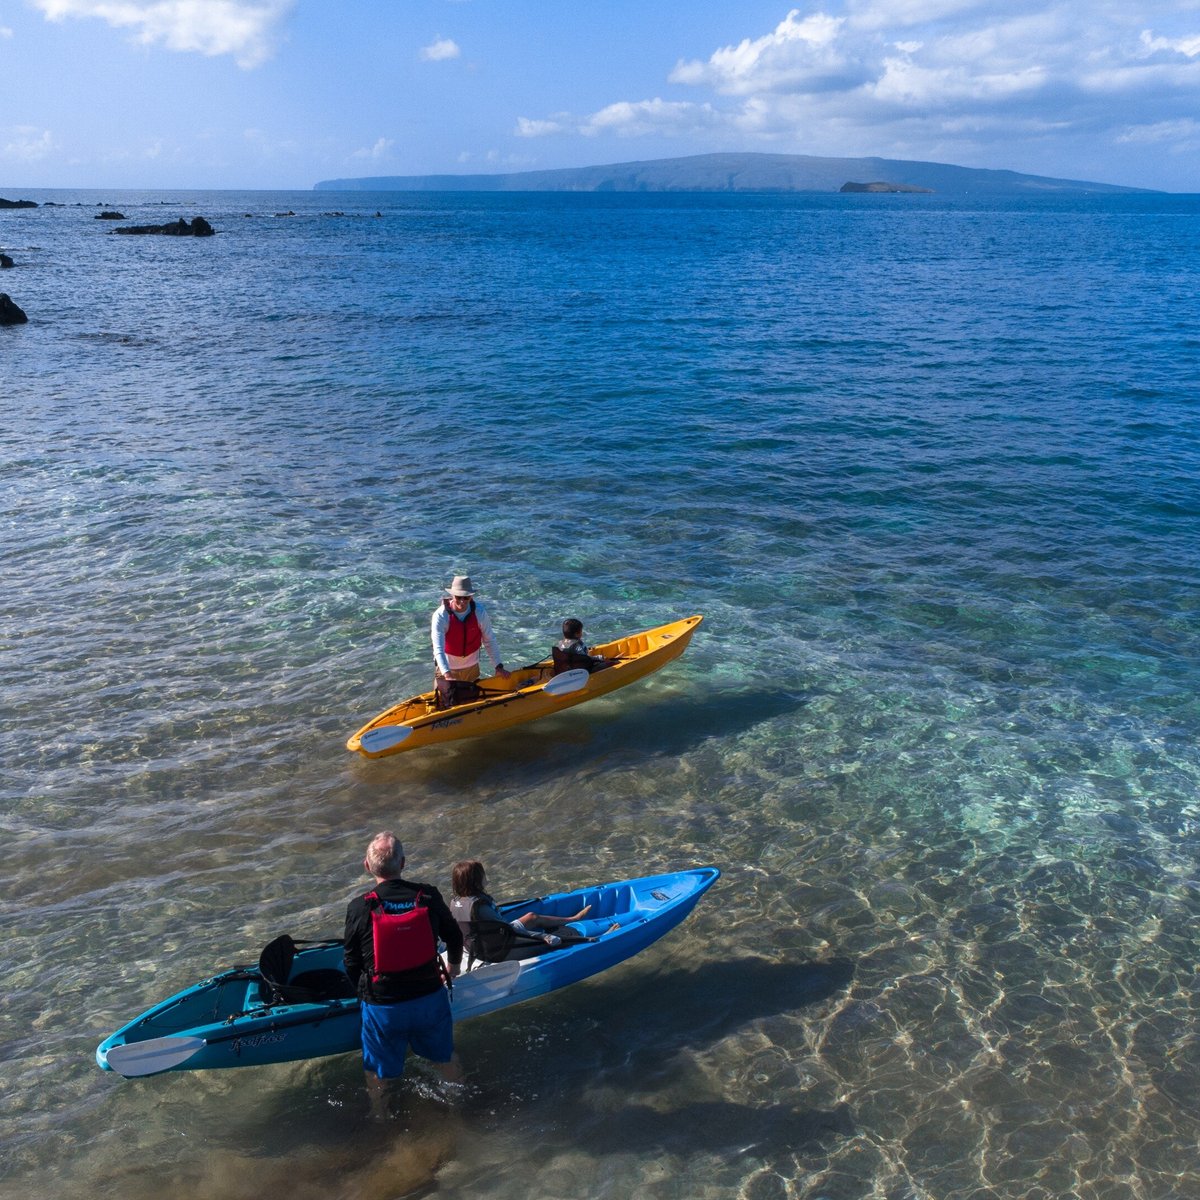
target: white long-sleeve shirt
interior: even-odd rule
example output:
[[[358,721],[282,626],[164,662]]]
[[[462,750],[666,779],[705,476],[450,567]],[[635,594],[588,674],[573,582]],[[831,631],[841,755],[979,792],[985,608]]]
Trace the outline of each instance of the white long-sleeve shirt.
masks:
[[[470,608],[460,616],[450,611],[445,604],[440,604],[433,614],[431,622],[431,638],[436,667],[441,674],[474,666],[479,662],[479,651],[464,657],[448,655],[445,649],[446,634],[450,620],[466,620]],[[475,616],[479,623],[483,643],[494,666],[498,667],[502,662],[490,620],[483,605],[477,599],[474,603]]]

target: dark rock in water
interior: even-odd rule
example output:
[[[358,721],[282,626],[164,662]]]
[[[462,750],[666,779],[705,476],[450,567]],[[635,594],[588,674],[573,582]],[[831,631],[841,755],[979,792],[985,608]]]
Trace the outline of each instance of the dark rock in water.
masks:
[[[934,189],[906,184],[880,181],[866,183],[846,182],[840,189],[840,193],[909,193],[932,194]]]
[[[275,217],[291,217],[296,215],[294,211],[290,210],[285,212],[279,212],[275,213]]]
[[[191,223],[181,218],[176,222],[159,225],[131,226],[117,228],[110,232],[119,234],[154,234],[174,236],[212,236],[215,232],[210,223],[203,217],[195,217]]]
[[[94,219],[101,220],[126,220],[124,214],[113,210],[107,210],[95,215]]]
[[[1140,831],[1138,823],[1127,815],[1112,812],[1099,814],[1102,822],[1115,832],[1126,835],[1137,835]]]
[[[28,319],[24,311],[17,306],[6,293],[0,293],[0,326],[26,323]]]
[[[14,201],[0,198],[0,209],[9,209],[32,208],[38,207],[38,203],[28,200],[20,200]]]
[[[13,259],[0,251],[0,269],[9,268],[13,267],[15,265]]]

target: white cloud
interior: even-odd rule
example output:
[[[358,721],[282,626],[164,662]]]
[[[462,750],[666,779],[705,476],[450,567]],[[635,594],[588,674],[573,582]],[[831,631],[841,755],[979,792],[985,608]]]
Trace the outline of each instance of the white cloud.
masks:
[[[522,117],[518,117],[515,132],[516,136],[531,138],[546,136],[567,131],[572,126],[560,120],[543,119],[539,120]]]
[[[685,101],[679,102],[655,99],[636,102],[616,102],[587,117],[559,114],[554,119],[538,120],[520,117],[514,131],[517,136],[532,138],[568,133],[594,137],[606,134],[627,137],[656,133],[668,133],[678,136],[692,135],[717,128],[729,128],[729,118],[717,112],[711,105]]]
[[[440,39],[421,49],[420,56],[424,61],[442,61],[460,57],[461,53],[460,47],[451,39]]]
[[[2,153],[2,158],[23,162],[34,162],[48,157],[56,148],[56,144],[50,131],[31,126],[16,126],[9,129]]]
[[[594,136],[604,133],[614,133],[624,136],[636,136],[649,133],[691,134],[713,126],[714,121],[724,123],[711,107],[690,102],[670,102],[657,98],[634,103],[620,102],[610,105],[594,114],[580,125],[580,132],[588,136]]]
[[[1169,143],[1190,149],[1200,148],[1200,122],[1191,118],[1182,118],[1177,120],[1160,122],[1155,124],[1128,127],[1120,132],[1115,140],[1119,143],[1158,144]]]
[[[0,38],[8,39],[13,37],[13,30],[8,27],[0,26]]]
[[[482,153],[477,153],[464,150],[457,155],[457,161],[464,165],[482,163],[489,167],[502,166],[512,168],[526,167],[536,165],[536,159],[530,156],[502,152],[496,149],[490,149]]]
[[[864,0],[849,5],[850,13],[848,21],[860,30],[878,30],[901,29],[934,23],[945,25],[962,19],[975,11],[985,11],[992,6],[999,11],[1010,11],[1016,3],[990,5],[984,0]]]
[[[138,41],[145,44],[161,43],[171,50],[200,53],[209,56],[232,55],[239,65],[247,68],[259,65],[273,53],[280,26],[297,0],[31,0],[50,20],[61,21],[71,17],[100,19],[115,27],[134,30]]]
[[[1182,54],[1190,58],[1200,55],[1200,35],[1193,36],[1177,39],[1170,39],[1154,36],[1150,30],[1144,30],[1141,34],[1141,42],[1148,51],[1167,51]]]
[[[389,158],[395,143],[393,139],[379,137],[372,147],[355,150],[351,155],[352,158],[377,160]]]
[[[1200,92],[1200,4],[1195,0],[1141,0],[1134,10],[1115,1],[1083,5],[1067,0],[828,0],[790,11],[770,30],[715,49],[705,58],[680,59],[667,76],[678,91],[649,99],[615,99],[592,113],[520,118],[516,131],[525,138],[565,133],[691,141],[687,150],[740,148],[840,155],[872,154],[1018,166],[1041,173],[1064,174],[1078,145],[1088,144],[1091,165],[1114,146],[1152,143],[1173,154],[1195,143],[1195,98]]]
[[[885,59],[881,76],[866,89],[866,94],[885,104],[930,110],[955,106],[964,101],[989,101],[1039,89],[1045,82],[1045,71],[1035,66],[1013,72],[985,73],[972,72],[960,66],[932,69],[919,66],[908,59]]]
[[[669,77],[671,82],[693,85],[707,85],[724,94],[748,94],[775,90],[786,91],[828,86],[828,81],[843,80],[847,74],[858,75],[837,42],[845,19],[818,13],[801,18],[799,10],[791,10],[772,33],[754,40],[744,39],[739,45],[725,47],[714,52],[707,62],[679,62]]]

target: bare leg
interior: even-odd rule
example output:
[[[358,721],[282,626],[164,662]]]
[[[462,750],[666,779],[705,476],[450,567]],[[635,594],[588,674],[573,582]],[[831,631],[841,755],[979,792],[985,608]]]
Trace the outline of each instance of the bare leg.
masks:
[[[604,934],[615,932],[621,928],[620,922],[614,922],[602,933],[588,935],[568,925],[560,928],[559,933],[567,944],[573,941],[593,941]]]
[[[449,1062],[435,1064],[445,1081],[451,1083],[462,1083],[464,1075],[460,1061],[456,1053]]]
[[[372,1119],[381,1121],[388,1119],[387,1106],[388,1082],[370,1071],[366,1071],[365,1075],[366,1085],[370,1106],[370,1114]]]
[[[574,920],[582,919],[590,910],[590,904],[571,917],[562,917],[537,914],[533,912],[526,913],[519,919],[521,924],[527,929],[554,930]]]

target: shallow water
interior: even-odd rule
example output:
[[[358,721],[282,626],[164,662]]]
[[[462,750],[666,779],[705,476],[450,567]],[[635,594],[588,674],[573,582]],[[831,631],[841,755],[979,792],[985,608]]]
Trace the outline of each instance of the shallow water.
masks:
[[[0,728],[4,1006],[0,1010],[0,1192],[247,1198],[286,1185],[299,1196],[477,1196],[1170,1198],[1200,1187],[1200,1057],[1196,1005],[1198,687],[1200,203],[1189,196],[975,204],[914,198],[44,194],[66,206],[0,214],[0,244],[19,264],[0,281],[31,319],[1,333],[0,509],[4,530]],[[367,837],[386,826],[403,834],[414,874],[447,887],[450,862],[478,855],[503,896],[713,862],[724,879],[658,951],[570,991],[460,1028],[468,1088],[450,1096],[418,1070],[404,1087],[393,1122],[371,1128],[354,1055],[283,1067],[123,1081],[94,1068],[94,1044],[151,1002],[259,949],[274,933],[337,934]],[[699,611],[707,618],[683,658],[635,688],[495,738],[368,763],[344,752],[344,738],[376,710],[428,684],[428,617],[443,583],[460,570],[475,576],[511,659],[542,656],[569,612],[598,640]],[[95,202],[145,222],[205,214],[222,232],[208,240],[110,237]]]

